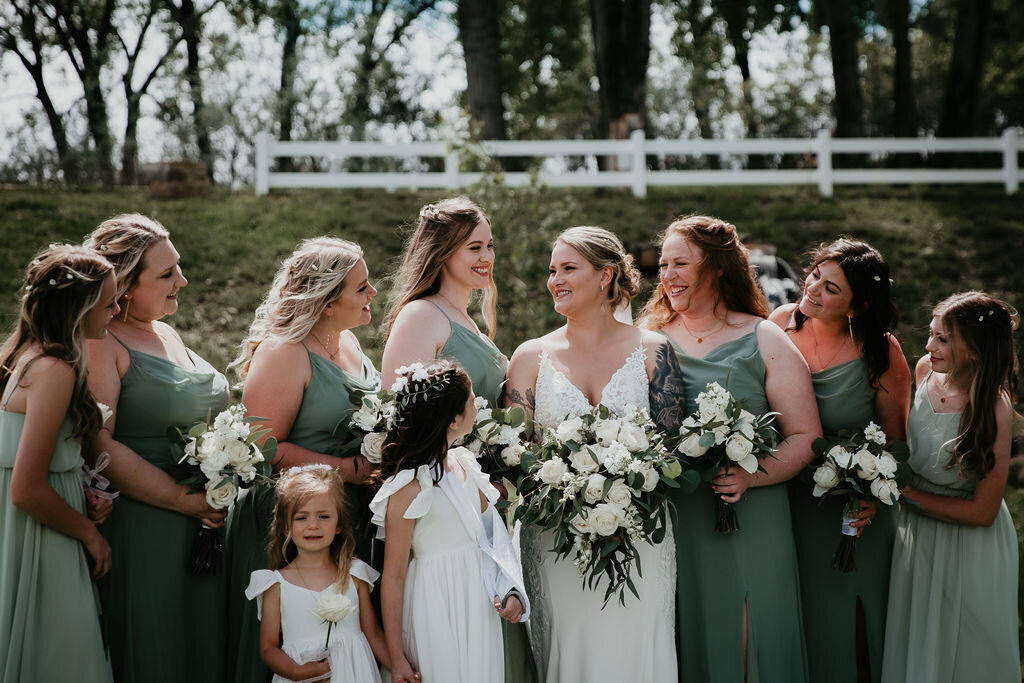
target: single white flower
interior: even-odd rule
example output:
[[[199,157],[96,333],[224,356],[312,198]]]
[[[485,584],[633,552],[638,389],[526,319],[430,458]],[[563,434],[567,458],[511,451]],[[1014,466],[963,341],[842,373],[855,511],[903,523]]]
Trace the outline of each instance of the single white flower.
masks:
[[[700,446],[700,433],[692,432],[679,442],[677,449],[678,451],[687,457],[696,458],[703,456],[708,451],[708,447]]]
[[[827,462],[816,469],[813,477],[815,484],[813,495],[816,497],[821,497],[828,491],[834,488],[839,482],[839,476],[835,467],[831,463]]]
[[[740,416],[735,425],[734,424],[734,429],[752,441],[755,437],[754,424],[756,421],[756,416],[745,410],[741,410]]]
[[[233,440],[224,444],[224,452],[228,465],[236,467],[249,462],[251,454],[251,450],[249,446],[241,441]]]
[[[233,482],[229,481],[222,482],[220,479],[212,479],[206,483],[206,499],[208,504],[215,509],[223,509],[228,507],[237,499],[238,493],[238,488]]]
[[[609,473],[615,475],[621,475],[628,471],[629,466],[633,461],[633,457],[627,448],[618,442],[614,442],[606,448],[604,460],[602,464]]]
[[[827,457],[832,459],[840,469],[849,469],[852,465],[854,461],[854,455],[840,445],[835,446],[827,452]]]
[[[413,364],[413,372],[411,377],[412,381],[423,381],[429,378],[428,373],[422,364]]]
[[[879,473],[877,457],[865,448],[858,451],[855,456],[857,467],[857,474],[860,479],[871,480],[877,477]]]
[[[352,601],[345,596],[338,593],[331,592],[320,595],[313,612],[325,622],[336,623],[343,621],[354,611],[355,607]]]
[[[753,443],[740,434],[736,433],[729,437],[725,444],[725,451],[730,460],[738,463],[747,459],[751,454],[753,450]]]
[[[595,421],[592,427],[596,438],[599,443],[606,445],[616,440],[619,434],[620,426],[619,420],[612,418],[607,419],[599,419]]]
[[[649,446],[649,442],[643,426],[631,423],[624,423],[621,427],[619,431],[618,441],[632,452],[636,452],[646,450]]]
[[[570,522],[570,530],[579,535],[584,535],[593,533],[594,529],[590,522],[582,512],[581,514],[573,516]]]
[[[408,383],[408,377],[401,375],[395,378],[395,380],[391,387],[391,391],[395,393],[399,393],[405,388]]]
[[[601,500],[603,495],[603,488],[607,479],[602,474],[594,473],[589,475],[586,486],[584,489],[584,501],[592,505],[595,504]]]
[[[887,440],[887,437],[885,433],[878,425],[871,421],[864,431],[864,436],[867,441],[875,443],[880,446],[884,446]]]
[[[625,520],[625,512],[622,507],[609,503],[600,503],[594,507],[589,516],[589,521],[596,533],[602,536],[608,536],[615,533]]]
[[[556,429],[556,436],[559,441],[563,443],[570,441],[574,441],[578,442],[582,440],[582,431],[584,427],[583,420],[579,417],[573,417],[562,422]]]
[[[882,502],[887,505],[892,505],[899,499],[900,495],[898,484],[893,480],[880,477],[872,481],[870,487],[871,493]]]
[[[660,474],[652,462],[644,462],[641,466],[639,471],[644,475],[644,482],[641,487],[641,490],[645,492],[652,492],[660,481]]]
[[[360,446],[360,453],[372,464],[379,464],[382,460],[382,449],[386,436],[386,432],[369,432],[363,439]]]
[[[577,451],[569,455],[569,460],[575,470],[582,474],[589,474],[598,470],[601,465],[596,459],[590,447],[584,446]]]
[[[895,458],[890,453],[883,451],[881,455],[877,457],[877,464],[879,473],[882,477],[889,478],[893,478],[897,472],[898,464]]]
[[[631,503],[634,493],[632,489],[622,479],[616,479],[610,487],[608,492],[605,496],[606,501],[624,508]]]
[[[716,445],[720,445],[724,443],[732,432],[730,425],[721,425],[711,430],[715,436],[715,441]]]
[[[526,448],[520,443],[514,443],[501,450],[501,457],[504,464],[509,467],[518,467],[521,462],[521,457],[524,452],[526,452]]]
[[[544,462],[539,471],[538,476],[542,482],[553,486],[560,487],[563,476],[568,472],[568,467],[564,461],[559,457],[556,457]]]

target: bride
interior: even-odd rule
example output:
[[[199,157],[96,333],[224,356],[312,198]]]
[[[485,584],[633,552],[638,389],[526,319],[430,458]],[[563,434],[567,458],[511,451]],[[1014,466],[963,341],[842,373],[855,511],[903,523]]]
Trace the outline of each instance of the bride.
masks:
[[[532,412],[537,423],[552,429],[566,418],[591,412],[600,402],[617,414],[630,404],[648,410],[658,425],[675,424],[683,405],[682,386],[677,359],[664,337],[615,320],[613,312],[639,292],[640,276],[618,238],[600,227],[572,227],[561,234],[553,245],[547,285],[556,311],[567,319],[564,327],[520,345],[510,361],[506,391],[506,405],[521,405]],[[550,683],[677,680],[674,627],[675,555],[671,525],[661,545],[638,544],[643,576],[633,573],[640,600],[627,592],[625,606],[612,599],[602,611],[603,591],[587,589],[570,559],[555,562],[553,535],[534,526],[522,529],[523,574],[533,607],[531,640],[541,680]]]

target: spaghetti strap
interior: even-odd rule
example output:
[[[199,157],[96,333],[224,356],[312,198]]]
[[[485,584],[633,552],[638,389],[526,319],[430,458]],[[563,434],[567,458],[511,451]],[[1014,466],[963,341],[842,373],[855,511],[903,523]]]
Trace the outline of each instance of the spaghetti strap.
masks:
[[[131,348],[116,336],[113,332],[108,329],[107,334],[116,340],[123,347],[131,353]]]
[[[18,386],[17,381],[17,375],[12,373],[11,378],[9,381],[7,386],[10,387],[10,391],[8,391],[6,398],[3,403],[1,410],[7,413],[7,408],[11,397],[12,397]]]
[[[439,306],[436,302],[424,299],[433,305],[447,318],[449,322],[454,324],[455,322],[446,312],[443,308]]]

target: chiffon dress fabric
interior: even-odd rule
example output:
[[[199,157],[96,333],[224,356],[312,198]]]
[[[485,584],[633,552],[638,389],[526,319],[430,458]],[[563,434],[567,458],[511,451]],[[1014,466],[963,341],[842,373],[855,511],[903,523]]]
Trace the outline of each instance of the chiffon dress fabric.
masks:
[[[385,480],[371,504],[374,520],[383,536],[389,498],[415,480],[421,489],[402,516],[415,521],[411,544],[411,556],[404,584],[402,626],[403,648],[411,666],[422,674],[422,680],[449,683],[501,683],[504,679],[504,657],[500,621],[487,586],[493,584],[489,563],[481,548],[482,520],[480,492],[492,506],[499,495],[478,465],[474,456],[466,448],[453,448],[447,454],[465,471],[465,482],[448,469],[435,486],[433,473],[427,465],[401,471]]]
[[[525,583],[533,604],[531,636],[539,679],[548,683],[619,683],[623,681],[677,681],[677,669],[674,636],[675,552],[671,522],[662,544],[636,544],[643,575],[634,569],[632,577],[640,599],[627,592],[624,606],[614,596],[604,607],[603,588],[588,589],[570,557],[555,561],[553,533],[533,526],[524,527],[521,534]],[[535,423],[553,430],[565,419],[591,413],[595,408],[565,374],[554,368],[546,351],[542,351],[536,384]],[[614,414],[621,414],[630,406],[649,410],[649,392],[645,352],[642,343],[628,356],[603,389],[600,402]]]
[[[226,600],[228,631],[227,654],[227,680],[237,683],[256,683],[270,680],[271,672],[260,659],[258,641],[259,621],[255,604],[245,598],[244,592],[253,571],[268,568],[269,562],[266,551],[276,497],[273,486],[259,485],[244,491],[227,518],[226,563],[228,586]],[[347,424],[351,413],[359,407],[355,402],[355,396],[378,391],[380,383],[379,373],[364,353],[359,375],[348,373],[327,359],[307,350],[311,366],[311,377],[287,438],[288,442],[318,453],[336,455],[341,446],[352,438]],[[367,487],[345,484],[347,517],[356,535],[356,556],[368,563],[374,562],[372,550],[373,528],[369,521],[368,503],[370,496]]]
[[[289,582],[276,570],[257,570],[252,573],[250,583],[244,594],[248,600],[256,600],[259,619],[262,617],[263,594],[273,585],[280,584],[281,649],[299,665],[323,659],[326,654],[330,667],[330,678],[316,679],[333,683],[381,683],[380,672],[369,644],[360,627],[358,580],[371,587],[381,575],[364,562],[352,558],[346,588],[341,592],[335,583],[319,592]],[[355,607],[346,618],[332,625],[328,641],[328,624],[314,613],[321,596],[342,593]],[[289,679],[275,674],[272,683],[289,683]]]
[[[789,494],[799,567],[801,600],[811,682],[856,683],[880,680],[891,559],[897,518],[890,506],[879,503],[870,527],[866,527],[856,542],[856,570],[846,573],[831,569],[831,560],[840,541],[845,496],[814,497],[812,484],[799,477],[789,481]],[[866,361],[859,358],[811,374],[825,438],[834,439],[860,433],[875,419],[875,393],[868,381]],[[858,629],[863,641],[859,646]],[[859,669],[866,677],[858,677]]]
[[[1017,593],[1018,589],[1018,549],[1016,531],[1005,502],[1001,502],[994,524],[984,527],[946,522],[922,514],[909,504],[901,504],[891,570],[882,683],[927,681],[931,683],[1018,683],[1021,679],[1018,639]],[[908,423],[909,461],[913,474],[910,485],[919,491],[961,499],[972,498],[978,478],[973,473],[961,474],[957,466],[948,467],[962,413],[935,412],[928,395],[929,374],[917,389]]]
[[[734,507],[741,529],[725,535],[715,530],[715,495],[709,484],[704,484],[691,494],[673,490],[677,516],[676,531],[677,574],[676,595],[677,642],[680,680],[725,683],[800,683],[808,680],[796,553],[786,484],[748,488]],[[765,388],[766,368],[758,346],[757,327],[749,333],[721,344],[700,358],[683,353],[673,342],[682,371],[687,415],[696,411],[696,399],[709,382],[718,382],[748,411],[758,416],[770,411]],[[746,654],[744,650],[744,615],[746,619]]]
[[[223,573],[217,572],[195,577],[186,571],[187,556],[201,527],[199,520],[174,511],[161,509],[122,495],[114,503],[112,514],[101,527],[113,550],[112,569],[99,583],[107,645],[110,649],[114,678],[119,683],[222,683],[224,651]],[[228,406],[229,388],[225,377],[192,351],[187,352],[195,367],[188,370],[166,359],[128,348],[131,365],[122,379],[113,438],[155,466],[165,470],[180,457],[180,449],[174,451],[167,432],[171,427],[187,431],[192,425],[210,419]]]
[[[487,400],[491,408],[500,407],[506,370],[508,363],[507,359],[490,339],[455,321],[439,306],[434,304],[450,323],[450,334],[438,357],[455,361],[465,369],[472,383],[474,394]],[[528,637],[528,623],[511,623],[501,620],[505,653],[505,679],[507,683],[534,683],[537,679]]]
[[[101,636],[97,597],[84,549],[79,541],[43,524],[13,505],[9,493],[15,461],[26,415],[6,411],[13,387],[0,413],[0,486],[4,493],[0,511],[0,682],[45,681],[49,683],[110,683],[112,677]],[[81,514],[85,514],[86,507],[80,470],[83,464],[80,441],[71,436],[73,424],[66,416],[61,425],[47,475],[47,482],[67,504]],[[7,387],[17,386],[13,377]]]

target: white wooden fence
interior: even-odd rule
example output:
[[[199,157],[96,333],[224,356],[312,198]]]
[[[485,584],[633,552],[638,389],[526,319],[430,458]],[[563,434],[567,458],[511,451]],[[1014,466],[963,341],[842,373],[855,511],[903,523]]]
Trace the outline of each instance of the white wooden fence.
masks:
[[[901,183],[1002,184],[1007,194],[1016,193],[1024,176],[1017,159],[1024,146],[1024,136],[1012,127],[996,138],[834,138],[825,130],[813,139],[792,138],[723,140],[687,139],[675,140],[645,139],[643,131],[634,131],[628,140],[605,140],[486,141],[478,144],[479,151],[496,157],[586,157],[589,162],[585,171],[551,171],[541,167],[539,181],[551,186],[602,187],[630,187],[636,197],[645,197],[649,186],[772,185],[817,184],[821,195],[832,196],[835,185]],[[256,194],[266,194],[270,188],[460,188],[478,181],[483,173],[459,171],[459,152],[444,142],[381,143],[377,142],[276,141],[263,132],[256,139]],[[950,169],[920,168],[833,168],[833,159],[836,154],[878,156],[899,153],[925,155],[939,153],[1002,153],[1002,167]],[[319,157],[339,162],[349,158],[444,158],[444,171],[376,172],[272,172],[274,157]],[[749,154],[807,156],[804,169],[649,170],[645,159],[650,156],[713,156]],[[531,182],[529,172],[506,172],[504,182],[515,187]],[[595,159],[599,155],[615,156],[619,170],[598,171]]]

